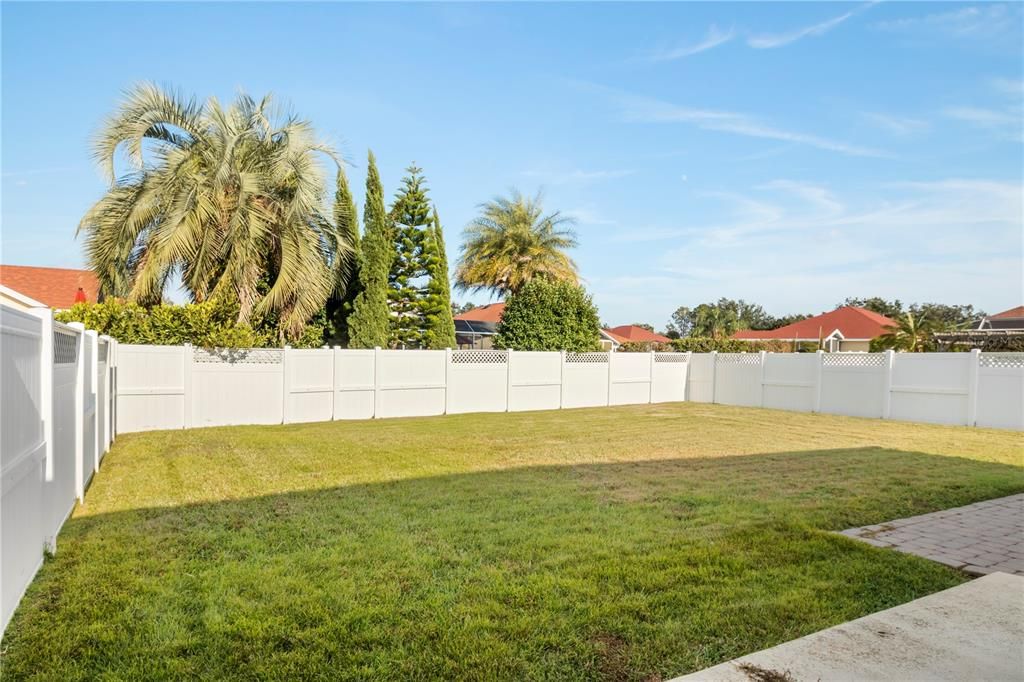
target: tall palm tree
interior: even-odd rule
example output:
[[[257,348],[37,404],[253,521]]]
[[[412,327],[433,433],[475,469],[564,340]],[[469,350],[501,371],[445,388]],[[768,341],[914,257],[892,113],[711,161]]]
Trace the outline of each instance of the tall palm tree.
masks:
[[[510,197],[498,197],[480,205],[480,215],[471,222],[464,232],[464,242],[455,275],[455,286],[464,291],[489,291],[499,296],[514,294],[535,276],[554,281],[570,281],[575,283],[579,280],[576,265],[565,251],[577,245],[576,237],[571,228],[574,220],[557,212],[544,214],[541,194],[531,198],[524,197],[516,190],[512,190]]]
[[[933,349],[935,345],[934,338],[934,333],[940,330],[938,325],[923,315],[916,316],[911,312],[907,312],[896,319],[896,324],[885,326],[886,333],[876,338],[874,344],[878,349],[891,349],[912,352],[925,352]]]
[[[281,329],[297,334],[314,313],[321,309],[350,262],[348,241],[324,215],[325,183],[318,156],[322,154],[337,163],[335,151],[318,141],[310,124],[290,115],[281,119],[268,96],[259,101],[241,93],[227,109],[214,97],[202,105],[145,82],[133,88],[96,136],[93,153],[110,185],[108,192],[85,214],[77,230],[85,235],[86,256],[105,292],[145,304],[159,302],[167,281],[177,273],[193,300],[200,301],[219,295],[238,298],[238,323],[247,323],[255,315],[277,315]],[[120,177],[115,174],[115,159],[122,150],[130,169]]]

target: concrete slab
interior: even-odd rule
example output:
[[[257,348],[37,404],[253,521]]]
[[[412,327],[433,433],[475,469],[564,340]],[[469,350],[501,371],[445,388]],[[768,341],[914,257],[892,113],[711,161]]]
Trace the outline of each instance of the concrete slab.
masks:
[[[691,674],[676,678],[676,682],[793,682],[889,680],[914,681],[983,681],[1002,682],[1024,680],[1024,577],[1003,573],[994,573],[962,585]]]

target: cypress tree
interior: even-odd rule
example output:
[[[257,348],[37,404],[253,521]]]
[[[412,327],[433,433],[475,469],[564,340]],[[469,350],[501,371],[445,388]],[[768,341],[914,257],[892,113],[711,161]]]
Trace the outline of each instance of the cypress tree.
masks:
[[[394,347],[423,348],[426,323],[424,307],[427,271],[424,250],[427,235],[430,228],[430,208],[421,168],[411,165],[402,181],[402,187],[396,195],[391,213],[393,225],[393,259],[388,277],[388,304],[390,311],[390,344]]]
[[[370,348],[387,345],[389,334],[389,314],[387,294],[389,273],[393,258],[390,218],[385,209],[382,186],[372,150],[368,156],[368,168],[366,182],[366,196],[364,214],[364,229],[359,266],[359,291],[355,300],[353,313],[348,317],[349,348]]]
[[[328,318],[330,322],[330,341],[347,347],[350,341],[348,319],[353,312],[356,298],[360,290],[359,274],[361,257],[360,240],[357,209],[343,168],[339,168],[337,176],[334,209],[334,221],[341,240],[350,246],[350,250],[345,256],[345,261],[338,264],[338,280],[336,294],[328,303]]]
[[[426,331],[424,335],[424,346],[433,349],[454,348],[456,344],[451,298],[448,265],[442,227],[435,207],[432,213],[432,224],[427,233],[424,249],[427,272],[430,278],[425,301]]]

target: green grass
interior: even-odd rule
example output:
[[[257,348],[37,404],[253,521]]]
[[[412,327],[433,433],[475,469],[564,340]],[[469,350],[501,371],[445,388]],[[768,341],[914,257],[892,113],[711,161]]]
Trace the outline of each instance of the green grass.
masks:
[[[18,611],[3,641],[2,678],[75,679],[203,678],[210,679],[659,679],[700,668],[956,585],[967,576],[929,561],[867,546],[829,532],[1024,491],[1019,434],[684,403],[587,410],[125,434],[117,442]]]

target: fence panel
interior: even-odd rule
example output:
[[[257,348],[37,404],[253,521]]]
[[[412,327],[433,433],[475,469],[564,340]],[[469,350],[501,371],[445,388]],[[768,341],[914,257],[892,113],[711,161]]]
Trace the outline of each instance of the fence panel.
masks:
[[[116,415],[117,433],[166,429],[179,429],[185,427],[185,385],[191,368],[186,366],[186,346],[156,346],[123,344],[118,346],[118,387],[116,401]]]
[[[368,419],[375,416],[375,350],[351,350],[334,348],[334,419]]]
[[[334,351],[329,349],[286,349],[284,370],[287,374],[285,380],[286,394],[285,399],[284,422],[289,423],[331,421],[334,411],[333,399],[334,395]]]
[[[96,355],[96,337],[94,333],[84,333],[81,337],[83,348],[82,358],[83,370],[79,373],[83,380],[82,395],[81,435],[80,458],[80,470],[81,492],[88,486],[97,467],[98,457],[96,450],[96,409],[95,376],[94,368]]]
[[[887,389],[887,380],[886,357],[884,353],[824,353],[822,358],[821,395],[820,411],[824,413],[853,416],[880,418],[884,415],[885,396]]]
[[[446,387],[446,412],[450,414],[474,412],[503,412],[508,410],[508,366],[509,354],[503,350],[453,350],[448,355]]]
[[[96,393],[96,414],[98,455],[101,460],[107,449],[109,442],[107,438],[108,431],[107,426],[110,411],[108,403],[109,395],[109,367],[108,363],[110,352],[110,345],[106,338],[100,338],[97,347],[97,368],[98,366]]]
[[[687,400],[695,402],[704,402],[709,403],[714,401],[714,389],[716,365],[716,353],[693,353],[690,357],[687,375]]]
[[[802,353],[791,354],[775,353],[767,353],[764,357],[764,365],[762,395],[762,405],[767,408],[810,412],[814,409],[817,387],[818,354]]]
[[[757,353],[718,353],[716,359],[714,393],[714,402],[722,404],[745,406],[761,406],[761,355]]]
[[[193,349],[191,384],[192,394],[188,397],[192,426],[210,426],[256,424],[280,424],[283,420],[284,365],[282,349]]]
[[[891,419],[946,424],[967,424],[970,363],[976,361],[971,353],[899,353],[895,355],[891,385]]]
[[[78,345],[82,335],[79,331],[54,321],[53,325],[52,380],[52,441],[50,449],[52,478],[48,483],[46,492],[47,506],[50,510],[47,537],[55,537],[59,529],[73,510],[77,493],[76,474],[76,441],[78,410],[76,395]]]
[[[0,412],[0,528],[0,576],[0,624],[5,628],[17,604],[42,562],[44,537],[48,529],[48,511],[44,507],[44,497],[46,444],[42,419],[42,321],[35,316],[3,306],[0,310],[0,398],[3,408]]]
[[[378,350],[376,358],[377,385],[375,416],[380,417],[425,416],[444,414],[446,401],[445,389],[446,351],[416,350]]]
[[[609,371],[611,376],[610,380],[608,404],[613,405],[638,404],[651,403],[651,392],[653,361],[652,353],[613,353],[610,358]]]
[[[977,426],[1024,430],[1024,353],[982,353],[979,358],[977,394],[976,420]]]
[[[561,407],[562,354],[558,352],[516,351],[509,356],[511,385],[509,389],[508,406],[509,411],[551,410]]]
[[[563,381],[561,407],[566,408],[601,406],[608,406],[609,380],[609,352],[585,352],[583,353],[566,353],[562,376]]]
[[[680,402],[686,400],[686,393],[689,367],[690,353],[657,352],[654,356],[654,361],[652,373],[651,403]]]

